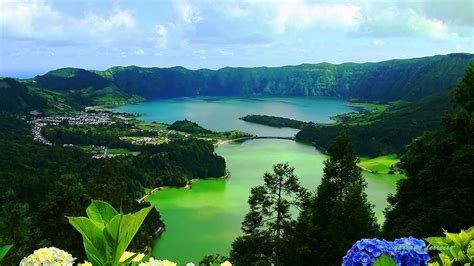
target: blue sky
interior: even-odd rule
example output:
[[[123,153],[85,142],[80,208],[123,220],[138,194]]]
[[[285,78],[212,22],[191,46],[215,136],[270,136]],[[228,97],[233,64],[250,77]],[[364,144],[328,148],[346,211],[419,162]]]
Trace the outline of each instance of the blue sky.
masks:
[[[343,1],[279,0],[172,0],[168,1],[136,0],[121,1],[117,0],[27,0],[0,0],[0,75],[24,77],[40,74],[52,69],[69,66],[101,70],[117,65],[130,65],[166,67],[180,65],[191,69],[206,68],[216,69],[227,66],[276,66],[307,63],[329,62],[333,63],[378,61],[396,58],[408,58],[457,52],[474,52],[474,1],[464,0],[371,1],[367,0]]]

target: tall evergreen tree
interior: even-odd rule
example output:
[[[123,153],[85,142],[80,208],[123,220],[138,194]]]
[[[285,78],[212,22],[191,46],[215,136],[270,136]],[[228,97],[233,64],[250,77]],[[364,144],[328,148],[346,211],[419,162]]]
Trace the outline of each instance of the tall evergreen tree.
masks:
[[[389,206],[386,210],[386,220],[384,226],[384,234],[389,238],[412,235],[418,237],[424,237],[442,234],[443,229],[450,231],[459,231],[474,225],[474,206],[472,199],[474,191],[474,62],[466,71],[464,78],[454,91],[453,102],[457,108],[455,112],[446,116],[443,120],[447,134],[433,133],[428,133],[412,141],[401,161],[408,178],[401,181],[398,185],[396,194],[389,197]]]
[[[340,133],[332,144],[329,152],[330,158],[325,161],[324,175],[312,202],[301,214],[290,238],[288,251],[285,258],[289,259],[286,264],[295,263],[299,265],[336,265],[340,264],[343,256],[353,243],[362,237],[372,237],[378,234],[378,228],[372,206],[368,201],[365,189],[367,185],[357,165],[359,161],[349,137],[344,133]]]
[[[289,230],[293,221],[290,211],[291,206],[299,208],[305,203],[308,195],[307,191],[300,185],[297,177],[294,173],[294,168],[290,167],[288,163],[273,165],[273,173],[266,172],[264,175],[264,183],[263,185],[252,188],[249,199],[250,211],[246,216],[242,224],[242,229],[245,235],[236,239],[232,245],[231,256],[231,260],[236,265],[253,265],[257,264],[266,265],[273,263],[275,265],[282,265],[281,258],[283,243],[285,236]]]

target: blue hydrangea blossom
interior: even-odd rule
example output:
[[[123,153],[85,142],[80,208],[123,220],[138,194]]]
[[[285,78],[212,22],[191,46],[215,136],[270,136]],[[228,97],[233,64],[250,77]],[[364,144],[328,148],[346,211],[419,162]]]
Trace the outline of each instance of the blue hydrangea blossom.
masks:
[[[427,252],[426,246],[424,241],[411,237],[406,238],[400,238],[393,241],[393,249],[395,253],[395,258],[397,265],[410,266],[419,266],[417,265],[423,266],[427,265],[430,258]]]
[[[398,266],[426,266],[430,258],[427,253],[427,250],[424,241],[411,237],[406,238],[401,238],[391,242],[385,240],[373,239],[361,239],[354,244],[344,257],[342,264],[344,266],[366,266],[373,265],[376,259],[385,254],[393,258],[396,262]]]
[[[386,254],[390,256],[394,256],[391,243],[385,240],[373,239],[362,239],[357,241],[347,253],[345,257],[344,255],[342,266],[361,266],[372,265],[375,260],[383,254]]]

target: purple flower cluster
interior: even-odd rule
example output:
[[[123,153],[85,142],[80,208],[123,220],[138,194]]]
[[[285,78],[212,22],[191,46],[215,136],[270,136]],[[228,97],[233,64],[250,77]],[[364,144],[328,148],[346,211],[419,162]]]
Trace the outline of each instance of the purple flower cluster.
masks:
[[[391,242],[385,240],[373,239],[362,239],[356,242],[343,258],[342,266],[364,266],[373,265],[376,259],[385,254],[393,258],[396,262],[398,266],[412,266],[417,265],[425,266],[430,259],[428,255],[424,241],[411,237],[407,238],[401,238]]]

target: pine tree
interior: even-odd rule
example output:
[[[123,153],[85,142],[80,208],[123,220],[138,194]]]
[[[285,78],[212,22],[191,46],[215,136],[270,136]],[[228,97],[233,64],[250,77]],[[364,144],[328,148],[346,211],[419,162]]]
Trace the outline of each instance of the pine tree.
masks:
[[[345,133],[341,133],[335,139],[329,151],[330,158],[325,161],[324,175],[312,202],[301,214],[291,236],[288,251],[285,257],[289,258],[299,265],[340,265],[343,256],[350,246],[360,238],[377,236],[378,228],[372,206],[368,201],[365,189],[367,185],[357,165],[359,161],[349,137]],[[287,264],[292,262],[286,260]]]
[[[263,185],[252,188],[249,199],[250,211],[246,216],[242,224],[242,229],[245,235],[236,239],[232,245],[231,258],[235,265],[253,265],[258,264],[267,265],[272,263],[275,265],[282,265],[281,258],[283,243],[286,234],[289,230],[293,221],[290,211],[291,205],[299,209],[306,202],[308,194],[306,190],[300,185],[297,177],[294,173],[294,168],[290,167],[288,163],[273,165],[273,173],[268,172],[264,174],[264,183]]]

